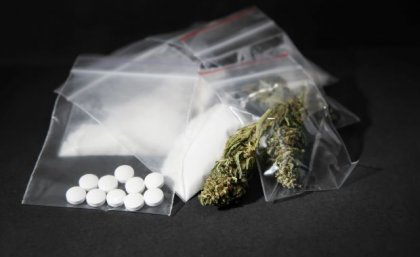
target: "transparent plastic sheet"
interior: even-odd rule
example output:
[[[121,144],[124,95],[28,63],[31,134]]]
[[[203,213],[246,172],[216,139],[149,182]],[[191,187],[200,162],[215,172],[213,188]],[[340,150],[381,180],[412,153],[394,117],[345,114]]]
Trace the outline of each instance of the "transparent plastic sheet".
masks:
[[[163,62],[172,63],[178,60],[182,63],[185,63],[188,58],[190,59],[179,47],[177,48],[169,44],[164,44],[155,40],[151,40],[147,38],[132,43],[119,49],[118,49],[111,53],[110,57],[117,59],[118,58],[124,59],[127,61],[131,60],[138,62],[144,62],[151,59],[152,62]],[[182,35],[183,31],[166,34],[164,36],[169,43],[172,37],[176,38],[178,35]],[[124,65],[131,65],[122,63],[122,70],[127,66]],[[118,65],[117,61],[114,61],[116,66]]]
[[[187,53],[190,53],[200,60],[205,68],[211,68],[246,62],[269,56],[275,56],[282,52],[289,52],[308,72],[317,83],[322,86],[329,84],[335,81],[333,77],[306,59],[299,51],[285,32],[272,20],[256,7],[251,7],[237,12],[225,17],[195,28],[179,36],[173,34],[169,36],[165,35],[151,37],[148,39],[180,46],[185,48]]]
[[[170,63],[170,58],[164,63],[160,63],[156,56],[155,62],[139,62],[128,59],[108,57],[104,58],[80,57],[75,64],[66,83],[58,92],[68,100],[82,109],[102,125],[125,147],[137,157],[148,167],[152,170],[158,172],[162,162],[177,137],[182,134],[186,126],[190,104],[197,78],[197,67],[186,58],[184,64],[176,57],[176,63]]]
[[[153,36],[134,42],[115,51],[111,54],[114,57],[134,58],[137,61],[146,60],[150,57],[153,58],[157,56],[166,55],[171,53],[175,53],[175,51],[167,50],[170,48],[174,48],[178,50],[177,54],[182,53],[189,58],[198,62],[194,56],[179,45],[170,43],[176,41],[176,39],[188,31],[197,27],[201,24],[194,24],[190,28],[179,31]]]
[[[22,201],[23,204],[92,209],[99,209],[105,211],[125,211],[124,206],[113,208],[106,204],[95,208],[83,203],[79,205],[73,205],[66,202],[66,191],[70,188],[78,185],[79,178],[84,174],[91,173],[100,177],[104,175],[112,175],[116,167],[123,164],[127,164],[133,167],[135,171],[135,175],[143,178],[150,172],[136,157],[131,154],[122,146],[99,124],[83,111],[59,96],[55,104],[47,137],[32,174]],[[171,215],[174,198],[174,192],[169,186],[163,186],[164,198],[163,203],[155,207],[145,206],[136,212],[166,215]],[[75,139],[69,139],[75,131],[79,131],[80,140],[69,144],[68,140],[75,141]],[[84,129],[80,130],[82,126],[95,127],[96,134]],[[97,145],[92,145],[81,143],[86,140]],[[123,189],[124,185],[120,183],[118,188]],[[63,148],[68,150],[63,152]]]
[[[307,191],[338,189],[350,174],[357,163],[352,161],[343,142],[332,123],[328,105],[324,95],[304,70],[289,57],[284,56],[279,57],[216,69],[201,72],[204,81],[218,92],[225,103],[236,109],[253,115],[254,119],[245,120],[244,125],[261,117],[268,109],[299,98],[305,110],[302,123],[300,127],[304,140],[303,154],[294,160],[293,170],[296,182],[292,187],[278,182],[276,173],[286,167],[282,160],[287,160],[285,155],[271,156],[274,148],[278,153],[291,152],[274,147],[270,142],[276,142],[275,147],[284,147],[284,130],[271,128],[264,133],[260,140],[259,156],[257,163],[266,201],[272,201],[297,195]]]
[[[158,55],[153,61],[129,61],[124,58],[111,56],[104,58],[82,57],[77,60],[65,85],[57,91],[83,110],[99,123],[104,126],[117,141],[126,148],[152,171],[163,173],[168,179],[171,186],[182,200],[186,201],[196,194],[200,189],[203,181],[213,164],[222,154],[224,143],[229,133],[239,128],[240,123],[227,106],[223,105],[212,90],[197,85],[198,73],[197,66],[186,57],[169,60],[165,57],[160,60]]]
[[[324,93],[326,101],[328,102],[328,105],[330,109],[330,113],[332,121],[336,129],[342,128],[359,122],[360,122],[360,118],[340,103],[334,99],[330,97],[325,95],[325,93]]]
[[[313,81],[311,75],[308,74],[306,69],[299,64],[295,59],[286,52],[284,52],[275,56],[263,58],[253,61],[248,62],[244,62],[240,64],[234,65],[228,65],[223,67],[211,69],[203,70],[202,69],[201,74],[206,74],[210,73],[212,76],[216,76],[220,79],[229,79],[230,75],[230,70],[235,70],[235,67],[246,66],[250,65],[259,64],[261,72],[267,72],[266,67],[263,63],[271,63],[267,60],[273,59],[282,60],[278,65],[277,69],[285,71],[298,69],[300,72],[306,74],[303,78],[309,81]],[[327,96],[323,88],[319,88],[319,91],[324,95],[324,99],[326,100],[332,117],[332,121],[335,127],[336,128],[340,128],[354,124],[360,121],[359,117],[353,113],[344,106],[332,98]],[[242,92],[241,91],[235,92],[231,92],[230,95],[234,95],[247,94],[249,89],[241,88]],[[260,85],[261,88],[259,90],[270,92],[271,88],[267,85]],[[236,74],[232,77],[235,79]],[[270,65],[267,69],[271,69]]]
[[[240,113],[236,114],[232,112],[230,107],[222,103],[213,90],[207,86],[202,84],[197,84],[191,104],[188,123],[184,134],[177,139],[164,162],[161,170],[163,174],[172,174],[170,173],[180,174],[180,178],[175,184],[175,191],[180,198],[184,201],[188,200],[201,190],[203,184],[214,164],[222,155],[226,140],[234,132],[241,127],[241,120],[246,119],[247,114]]]

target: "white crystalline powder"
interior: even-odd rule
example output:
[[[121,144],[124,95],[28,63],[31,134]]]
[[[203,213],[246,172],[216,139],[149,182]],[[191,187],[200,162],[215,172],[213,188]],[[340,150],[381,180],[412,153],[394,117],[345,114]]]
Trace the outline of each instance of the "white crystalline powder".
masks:
[[[104,126],[125,146],[132,151],[133,154],[144,157],[155,156],[163,156],[169,151],[175,140],[184,128],[188,111],[187,109],[188,105],[185,103],[186,99],[176,94],[171,97],[161,89],[151,95],[145,94],[113,108],[109,108],[107,117],[103,121]]]
[[[69,132],[62,144],[58,155],[63,157],[78,156],[114,156],[133,155],[145,157],[148,156],[164,156],[170,151],[170,147],[180,132],[182,127],[185,123],[187,111],[182,112],[173,107],[173,110],[157,108],[152,101],[149,102],[142,98],[138,100],[123,104],[115,108],[103,121],[104,126],[99,124],[86,123]],[[141,100],[143,105],[138,105]],[[165,126],[170,124],[170,129]],[[146,164],[149,164],[146,157]]]
[[[192,79],[186,84],[174,79],[151,80],[150,86],[143,86],[141,91],[135,81],[126,80],[120,81],[122,86],[117,92],[110,81],[101,86],[101,90],[84,91],[87,95],[81,94],[75,99],[71,99],[79,104],[81,108],[97,119],[101,124],[85,123],[76,128],[72,128],[65,139],[60,150],[60,156],[114,155],[133,155],[140,158],[142,162],[152,170],[156,170],[171,149],[175,141],[185,129],[193,87]]]
[[[218,104],[192,119],[188,126],[184,135],[178,139],[165,161],[161,169],[163,174],[171,179],[174,184],[176,194],[184,201],[187,201],[196,194],[200,190],[205,179],[208,175],[215,163],[222,155],[224,147],[229,135],[242,126],[239,120],[226,105]]]
[[[147,91],[120,104],[116,104],[108,107],[106,113],[97,125],[86,124],[73,131],[66,139],[60,152],[62,156],[79,155],[133,155],[139,158],[150,170],[161,172],[165,177],[165,183],[172,187],[183,201],[187,201],[201,189],[204,180],[208,175],[215,163],[221,157],[228,136],[242,126],[240,114],[235,115],[228,106],[220,103],[216,104],[209,108],[214,96],[213,91],[206,87],[199,88],[192,97],[191,88],[171,85],[178,90],[168,90],[172,87],[161,88]],[[190,111],[193,116],[187,124],[187,118]],[[194,107],[190,106],[191,96],[194,101]]]
[[[59,156],[63,157],[80,156],[100,156],[102,155],[107,156],[112,155],[116,156],[127,155],[131,155],[127,149],[122,146],[99,124],[83,124],[67,136],[62,144],[59,152]]]

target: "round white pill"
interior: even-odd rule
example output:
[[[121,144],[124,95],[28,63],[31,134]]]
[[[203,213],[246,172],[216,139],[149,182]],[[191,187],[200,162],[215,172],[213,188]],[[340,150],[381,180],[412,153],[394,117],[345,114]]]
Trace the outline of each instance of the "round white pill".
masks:
[[[88,191],[97,187],[98,185],[98,178],[96,175],[92,174],[84,174],[79,180],[79,186],[84,189]]]
[[[121,183],[126,183],[126,181],[134,176],[134,170],[131,166],[127,165],[122,165],[118,167],[115,170],[114,174],[117,180]]]
[[[99,179],[98,184],[99,189],[104,190],[102,191],[108,192],[112,190],[117,188],[118,186],[118,182],[116,178],[114,176],[110,175],[105,175]]]
[[[162,190],[158,188],[150,188],[152,189],[148,189],[144,194],[144,200],[146,204],[147,205],[152,207],[160,205],[163,201],[164,199],[164,195]]]
[[[123,205],[126,194],[123,190],[119,189],[114,189],[107,193],[106,198],[107,204],[112,207],[118,207],[122,205]]]
[[[141,193],[143,192],[145,188],[145,184],[142,178],[138,177],[135,177],[128,179],[125,185],[125,190],[126,188],[127,193]]]
[[[132,194],[128,194],[124,199],[124,204],[126,209],[130,211],[134,211],[138,210],[144,206],[144,200],[142,195],[138,193],[130,193]]]
[[[93,189],[89,191],[86,196],[86,201],[89,206],[96,207],[102,206],[105,202],[106,198],[106,194],[103,190],[99,189]]]
[[[144,183],[145,181],[145,185],[148,189],[153,188],[159,188],[163,186],[164,184],[164,178],[162,174],[155,172],[148,174],[145,178]]]
[[[86,197],[86,192],[83,188],[76,186],[74,186],[67,190],[66,194],[66,198],[67,202],[71,204],[76,205],[80,204],[84,202]]]

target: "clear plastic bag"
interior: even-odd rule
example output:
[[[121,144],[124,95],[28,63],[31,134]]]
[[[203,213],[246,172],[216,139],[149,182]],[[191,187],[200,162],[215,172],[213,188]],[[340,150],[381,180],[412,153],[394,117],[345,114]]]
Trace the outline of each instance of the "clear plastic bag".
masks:
[[[202,75],[211,74],[212,77],[217,77],[222,80],[226,80],[230,79],[231,70],[235,70],[239,67],[244,66],[254,66],[258,65],[258,69],[263,73],[272,71],[267,70],[265,64],[269,64],[271,59],[276,60],[282,60],[277,63],[277,69],[286,72],[292,70],[298,70],[305,75],[300,78],[308,80],[308,83],[314,83],[311,75],[308,74],[307,70],[303,67],[291,56],[286,51],[273,57],[262,58],[251,62],[247,62],[236,65],[229,65],[224,67],[204,70],[200,71]],[[324,98],[327,102],[329,110],[331,114],[333,124],[336,128],[340,128],[354,124],[360,121],[359,117],[353,113],[344,106],[332,98],[327,96],[322,88],[319,88],[320,93],[324,95]],[[243,87],[238,91],[227,94],[231,96],[247,95],[248,98],[241,99],[243,106],[245,101],[249,101],[252,96],[248,94],[249,88]],[[261,84],[259,90],[268,94],[273,90],[269,85],[265,85]],[[237,79],[235,74],[232,79]],[[269,69],[272,67],[269,65]]]
[[[81,175],[91,173],[101,176],[113,174],[115,168],[122,164],[131,165],[135,170],[135,175],[143,178],[152,171],[157,171],[157,167],[152,165],[160,158],[164,158],[164,151],[170,150],[170,142],[183,133],[187,118],[189,97],[193,94],[197,68],[190,60],[177,50],[165,45],[161,45],[154,43],[142,42],[137,45],[137,55],[117,54],[113,57],[84,56],[77,60],[67,81],[56,91],[69,99],[59,97],[56,103],[48,135],[32,175],[22,203],[29,204],[85,208],[91,208],[87,204],[75,205],[68,204],[65,197],[66,191],[72,186],[76,186]],[[156,207],[142,207],[139,212],[171,215],[174,198],[174,181],[179,174],[172,172],[165,179],[163,203]],[[148,132],[136,138],[144,142],[131,142],[132,136],[143,132]],[[115,209],[104,205],[99,208],[105,210],[124,210],[123,206]],[[169,77],[179,83],[168,83]],[[186,106],[182,113],[177,113],[182,106]],[[172,91],[165,89],[173,85]],[[168,92],[160,95],[159,91]],[[110,115],[115,119],[107,119]],[[150,65],[153,60],[156,65]],[[167,115],[163,117],[164,110]],[[145,164],[141,160],[147,160]],[[166,62],[161,64],[162,59]],[[140,115],[143,119],[139,120]]]
[[[127,164],[133,167],[135,171],[135,176],[145,177],[150,171],[136,157],[132,155],[122,146],[99,124],[80,109],[59,96],[55,104],[47,137],[32,174],[22,201],[23,204],[92,209],[125,211],[124,206],[114,208],[105,204],[100,207],[94,208],[85,203],[77,205],[66,203],[66,191],[70,188],[78,185],[78,181],[81,176],[89,173],[101,176],[114,174],[114,169],[120,165]],[[166,215],[171,215],[174,198],[174,190],[167,186],[163,186],[164,200],[159,206],[150,207],[146,205],[136,212]],[[68,140],[76,132],[82,139],[77,143],[69,145]],[[87,140],[92,143],[100,143],[100,145],[92,145],[90,149],[85,149],[90,145],[82,143],[82,149],[78,148],[82,140]],[[94,138],[96,134],[80,127],[95,126],[95,132],[100,133],[99,138]],[[119,183],[119,188],[123,189],[124,185]],[[104,150],[100,149],[105,146]]]
[[[225,143],[229,136],[241,126],[241,120],[247,119],[246,114],[239,113],[235,114],[230,107],[222,103],[213,90],[207,86],[202,84],[198,84],[192,99],[188,123],[184,134],[177,139],[174,145],[168,154],[162,166],[161,171],[164,174],[179,173],[181,178],[175,182],[175,191],[180,198],[184,201],[188,200],[201,190],[204,181],[214,164],[222,155]]]
[[[308,72],[317,83],[322,86],[336,81],[333,77],[306,59],[299,51],[285,32],[272,20],[256,7],[251,7],[237,12],[225,17],[194,28],[183,34],[175,34],[160,36],[153,36],[148,39],[180,46],[186,49],[186,52],[196,57],[203,64],[204,68],[211,68],[251,61],[270,56],[275,56],[283,52],[287,52],[295,58]]]
[[[57,91],[71,102],[79,107],[107,129],[109,133],[152,171],[163,173],[168,179],[171,186],[182,200],[186,201],[196,194],[200,189],[203,181],[209,171],[212,164],[218,159],[222,152],[224,143],[230,132],[239,128],[240,123],[227,106],[222,104],[213,90],[198,85],[197,65],[186,57],[169,59],[157,56],[152,60],[138,62],[115,56],[106,58],[80,57],[76,63],[66,84]]]
[[[154,64],[150,61],[146,62],[138,62],[131,59],[109,57],[105,58],[81,57],[77,60],[66,83],[58,92],[71,102],[79,107],[106,128],[117,140],[121,144],[153,171],[158,172],[164,159],[177,138],[184,132],[187,122],[190,105],[194,91],[197,78],[197,67],[184,57],[185,62],[181,64],[180,58],[176,58],[176,65],[165,58],[166,63],[161,63],[156,56]]]
[[[210,22],[204,26],[200,27],[181,35],[178,41],[184,45],[200,59],[205,61],[209,58],[217,56],[225,55],[232,52],[240,52],[242,48],[267,38],[271,38],[284,32],[270,19],[263,13],[254,7],[239,11],[226,17]],[[230,64],[232,63],[219,63],[222,65]]]
[[[231,66],[227,68],[215,69],[201,72],[204,81],[218,92],[225,103],[239,110],[253,115],[254,119],[247,119],[243,125],[254,121],[261,117],[270,109],[267,120],[279,120],[278,125],[269,126],[261,137],[257,164],[263,188],[266,201],[272,201],[297,195],[306,191],[311,191],[337,189],[342,185],[353,169],[357,162],[352,162],[344,144],[332,123],[328,104],[323,93],[303,69],[290,57],[283,55],[276,58],[264,59],[253,62]],[[282,110],[285,115],[291,115],[293,106],[303,106],[300,110],[302,121],[294,123],[285,116],[275,117],[275,110]],[[295,128],[291,124],[298,124]]]

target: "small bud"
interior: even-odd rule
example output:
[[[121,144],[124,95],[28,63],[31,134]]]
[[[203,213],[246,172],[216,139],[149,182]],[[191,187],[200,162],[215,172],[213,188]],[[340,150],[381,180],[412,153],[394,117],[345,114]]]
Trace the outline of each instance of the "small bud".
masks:
[[[266,151],[268,157],[271,162],[279,168],[274,172],[278,183],[287,188],[294,188],[299,186],[298,182],[297,163],[304,149],[305,143],[303,128],[303,114],[304,110],[301,98],[296,97],[284,103],[278,103],[268,109],[258,121],[240,129],[230,136],[225,146],[224,154],[221,159],[217,161],[205,183],[199,196],[199,200],[202,205],[208,205],[225,206],[235,201],[244,195],[247,189],[251,171],[257,157],[257,151],[260,145],[267,147],[262,150]],[[260,144],[261,139],[265,140]]]

